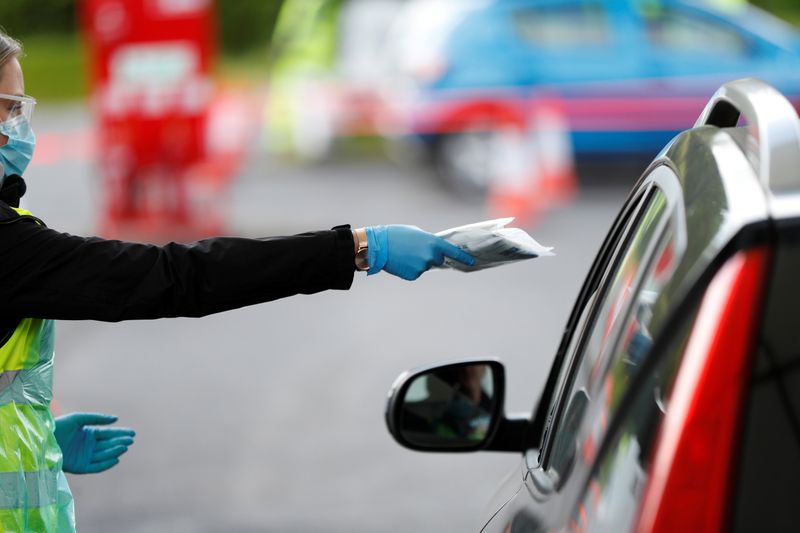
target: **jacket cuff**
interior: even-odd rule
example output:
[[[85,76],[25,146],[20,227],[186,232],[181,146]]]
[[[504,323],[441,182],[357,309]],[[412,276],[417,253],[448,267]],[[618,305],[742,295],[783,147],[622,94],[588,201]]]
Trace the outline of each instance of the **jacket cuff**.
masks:
[[[355,271],[355,253],[353,237],[351,227],[348,223],[347,225],[339,225],[332,228],[335,233],[335,244],[336,264],[333,274],[333,278],[331,288],[345,290],[351,287]]]

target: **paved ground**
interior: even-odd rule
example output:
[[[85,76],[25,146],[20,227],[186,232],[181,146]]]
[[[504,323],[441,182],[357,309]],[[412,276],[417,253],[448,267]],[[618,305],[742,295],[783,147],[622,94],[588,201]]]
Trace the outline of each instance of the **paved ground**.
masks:
[[[551,211],[528,231],[543,244],[555,246],[556,256],[468,275],[455,272],[430,272],[413,284],[384,275],[358,275],[350,291],[297,297],[202,319],[180,319],[125,323],[61,322],[58,326],[56,394],[61,411],[98,410],[115,414],[138,431],[137,442],[118,467],[100,476],[71,477],[81,532],[324,532],[474,531],[498,482],[518,464],[516,454],[424,454],[406,450],[393,443],[382,420],[386,393],[396,374],[409,367],[457,357],[497,356],[508,368],[508,410],[530,412],[539,393],[574,297],[605,232],[637,171],[628,169],[591,182],[571,205]],[[439,189],[423,171],[395,166],[379,159],[306,168],[281,166],[257,151],[226,198],[232,234],[256,236],[292,233],[340,224],[412,223],[432,231],[487,218],[482,205],[461,202]],[[76,148],[36,164],[29,173],[29,208],[55,228],[78,234],[93,233],[98,183],[88,159]],[[80,109],[47,110],[37,109],[37,130],[77,137],[87,126]]]

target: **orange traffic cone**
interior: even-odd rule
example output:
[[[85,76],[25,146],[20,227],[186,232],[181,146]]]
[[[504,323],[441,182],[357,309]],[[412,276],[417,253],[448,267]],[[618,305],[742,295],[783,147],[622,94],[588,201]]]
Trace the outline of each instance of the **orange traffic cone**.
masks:
[[[540,191],[539,172],[530,170],[537,168],[536,153],[530,150],[528,140],[520,128],[510,126],[496,131],[493,140],[492,160],[490,164],[492,177],[487,194],[487,210],[491,218],[514,217],[518,225],[531,226],[538,218],[540,209]]]
[[[562,204],[572,199],[577,191],[578,185],[575,167],[575,160],[568,126],[561,103],[556,99],[551,97],[536,102],[531,113],[530,124],[538,158],[541,186],[544,201],[549,205],[555,205]]]

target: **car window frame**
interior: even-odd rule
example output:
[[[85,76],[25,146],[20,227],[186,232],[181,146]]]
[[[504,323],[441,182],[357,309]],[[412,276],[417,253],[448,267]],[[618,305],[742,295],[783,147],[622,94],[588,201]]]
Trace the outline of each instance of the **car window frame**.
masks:
[[[552,426],[548,440],[543,447],[542,468],[556,481],[558,486],[564,483],[569,473],[554,470],[552,461],[561,432],[567,430],[561,425],[572,401],[574,392],[583,391],[591,407],[592,400],[586,387],[587,383],[578,383],[586,356],[590,353],[588,343],[594,337],[598,327],[603,327],[598,321],[603,318],[601,314],[606,310],[606,297],[618,278],[623,260],[628,257],[645,216],[650,210],[660,193],[664,203],[658,218],[654,220],[653,233],[651,237],[645,244],[642,256],[642,264],[637,266],[631,287],[636,294],[641,288],[642,279],[649,270],[653,253],[660,245],[669,215],[669,202],[664,192],[658,187],[651,183],[646,189],[635,216],[630,219],[623,239],[617,242],[612,259],[607,266],[597,289],[595,298],[583,329],[576,332],[579,337],[572,355],[569,369],[562,381],[554,413]],[[602,363],[601,377],[607,372],[606,366],[599,358],[608,356],[613,353],[619,341],[620,329],[625,323],[636,298],[632,297],[625,300],[622,307],[618,310],[610,331],[608,341],[597,354],[598,359],[596,363]],[[579,435],[586,416],[585,411],[576,422],[575,437]]]
[[[583,359],[585,344],[593,328],[586,327],[590,319],[594,325],[594,314],[601,311],[599,296],[608,290],[638,228],[657,190],[665,197],[666,204],[643,257],[644,261],[635,283],[637,294],[641,289],[644,277],[651,269],[655,254],[661,249],[667,228],[671,225],[675,229],[680,249],[685,245],[685,218],[680,206],[683,202],[682,191],[677,173],[670,166],[658,163],[648,168],[632,191],[614,223],[587,277],[564,333],[558,354],[559,368],[554,365],[548,378],[549,397],[538,405],[547,409],[537,413],[544,425],[536,461],[529,460],[528,470],[539,470],[556,486],[556,480],[547,469],[555,437],[558,433],[558,421],[562,417],[569,401],[567,397]],[[630,311],[630,303],[621,313],[621,321],[615,328],[623,326]],[[614,338],[608,349],[614,350],[620,339]],[[552,409],[553,417],[547,414]],[[609,370],[604,367],[603,374]],[[547,420],[552,419],[548,427]]]
[[[642,206],[650,187],[650,183],[644,183],[640,180],[628,196],[613,223],[594,259],[570,314],[540,399],[533,412],[533,429],[539,437],[536,443],[538,453],[534,460],[529,461],[529,470],[542,465],[543,453],[548,445],[552,428],[548,423],[550,417],[548,411],[553,402],[558,400],[563,390],[555,390],[561,381],[562,369],[566,369],[565,365],[572,365],[576,350],[572,349],[573,339],[581,331],[578,327],[584,325],[587,316],[585,310],[592,309],[595,304],[595,295],[619,242],[623,238],[629,238],[632,219],[640,216]]]

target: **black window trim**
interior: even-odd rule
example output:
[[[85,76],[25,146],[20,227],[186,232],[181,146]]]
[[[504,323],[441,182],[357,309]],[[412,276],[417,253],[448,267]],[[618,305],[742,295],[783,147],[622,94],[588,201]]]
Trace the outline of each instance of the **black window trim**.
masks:
[[[586,329],[585,324],[582,331],[577,330],[585,306],[591,302],[589,318],[598,312],[596,307],[600,298],[596,297],[597,290],[603,286],[604,292],[608,287],[607,272],[614,272],[623,258],[618,252],[616,257],[609,257],[616,251],[626,251],[636,228],[657,190],[664,195],[667,203],[662,220],[658,221],[655,237],[646,254],[647,262],[644,273],[650,270],[654,252],[662,246],[666,228],[672,218],[677,215],[680,219],[683,200],[678,173],[670,165],[659,162],[648,168],[634,186],[593,263],[572,311],[541,399],[534,414],[534,427],[540,428],[539,455],[537,465],[529,465],[529,470],[540,469],[549,477],[548,463],[552,448],[553,435],[559,430],[556,423],[546,426],[548,415],[547,410],[555,397],[556,404],[553,420],[558,420],[569,401],[563,397],[571,386],[578,368],[577,354],[581,353],[587,339],[583,333]],[[569,364],[568,373],[556,392],[563,364]],[[573,335],[583,335],[572,352],[568,354]],[[656,171],[662,166],[669,172],[667,177]],[[636,281],[636,291],[640,288],[643,278],[643,274]],[[685,227],[685,222],[680,222],[678,231]],[[626,240],[625,246],[620,246],[622,239]],[[609,268],[611,260],[615,264]],[[626,317],[629,310],[625,309]]]
[[[536,444],[540,450],[537,467],[541,467],[553,433],[553,426],[547,424],[549,406],[556,400],[554,420],[562,408],[562,398],[563,390],[556,390],[563,365],[571,364],[565,382],[571,382],[570,375],[575,372],[574,355],[579,352],[580,346],[576,347],[570,360],[566,359],[573,335],[581,333],[576,330],[584,309],[590,302],[600,285],[611,261],[617,259],[611,257],[622,238],[630,238],[630,228],[635,226],[627,224],[641,215],[642,208],[650,191],[651,186],[649,182],[640,183],[633,188],[613,223],[611,228],[592,264],[571,312],[547,379],[543,392],[533,414],[533,434],[538,437]],[[595,302],[591,302],[592,308],[590,313],[594,311]]]
[[[567,397],[572,389],[585,354],[586,344],[595,328],[596,321],[607,292],[611,288],[620,265],[630,248],[643,217],[651,205],[658,192],[666,196],[662,188],[655,186],[651,180],[644,192],[625,234],[617,244],[615,256],[611,259],[597,288],[598,294],[594,301],[584,330],[577,333],[581,336],[570,361],[570,368],[559,392],[554,420],[548,440],[543,445],[541,467],[549,473],[551,466],[550,461],[553,451],[553,440],[559,429],[558,421],[562,418],[571,398]],[[670,203],[668,199],[663,218],[658,220],[653,243],[649,243],[645,255],[645,261],[634,283],[634,289],[637,293],[641,287],[644,273],[648,272],[653,258],[649,255],[662,241],[665,224],[669,217]],[[615,338],[619,329],[625,322],[631,311],[632,301],[627,303],[624,309],[620,310],[619,321],[615,323],[610,344],[605,349],[614,351],[619,340]],[[565,482],[561,478],[560,483]]]

